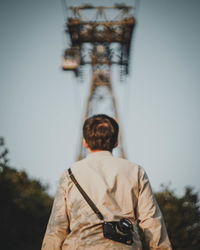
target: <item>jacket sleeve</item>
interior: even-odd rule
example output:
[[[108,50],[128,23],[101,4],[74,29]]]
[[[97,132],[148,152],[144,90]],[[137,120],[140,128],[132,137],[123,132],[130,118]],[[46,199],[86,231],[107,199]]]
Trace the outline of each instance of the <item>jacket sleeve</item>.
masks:
[[[154,250],[152,249],[172,250],[171,245],[168,237],[167,232],[162,214],[156,201],[151,188],[147,175],[143,169],[144,168],[140,168],[139,171],[139,177],[138,175],[139,181],[139,194],[138,198],[137,217],[139,221],[139,225],[140,227],[143,231],[147,242],[149,247],[149,249]]]
[[[66,194],[65,196],[66,190],[65,186],[66,184],[66,179],[65,174],[64,172],[60,180],[59,184],[54,201],[51,213],[42,245],[42,250],[58,250],[62,249],[62,244],[66,237],[69,231],[69,222],[67,214],[66,205]]]

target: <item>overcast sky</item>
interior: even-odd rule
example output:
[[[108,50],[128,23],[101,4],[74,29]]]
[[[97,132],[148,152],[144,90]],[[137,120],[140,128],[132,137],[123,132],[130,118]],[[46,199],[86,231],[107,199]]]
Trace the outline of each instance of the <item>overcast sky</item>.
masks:
[[[135,30],[131,53],[130,74],[122,84],[118,82],[119,76],[117,72],[111,76],[116,97],[125,150],[128,159],[139,164],[145,168],[150,179],[154,191],[160,190],[160,183],[171,183],[171,187],[176,190],[177,194],[182,194],[185,186],[190,185],[194,187],[196,191],[200,191],[200,131],[200,27],[200,0],[141,0],[137,12],[137,26]],[[85,104],[90,85],[91,75],[89,69],[85,70],[83,83],[77,82],[72,72],[64,73],[61,69],[63,50],[67,47],[64,31],[65,22],[61,2],[57,0],[0,0],[0,28],[1,34],[0,57],[0,136],[4,137],[9,151],[10,165],[21,170],[26,170],[30,177],[36,178],[50,185],[49,193],[54,194],[61,174],[70,164],[76,160],[81,136],[81,129],[85,112]]]

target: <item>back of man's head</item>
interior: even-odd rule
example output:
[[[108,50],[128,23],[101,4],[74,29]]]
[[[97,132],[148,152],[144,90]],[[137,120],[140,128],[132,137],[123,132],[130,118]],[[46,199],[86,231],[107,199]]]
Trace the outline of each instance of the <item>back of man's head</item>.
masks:
[[[115,146],[117,142],[119,129],[117,122],[112,118],[108,116],[103,114],[98,114],[100,115],[95,115],[85,120],[85,122],[83,126],[83,136],[88,145],[91,150],[105,150],[112,151],[112,150]]]

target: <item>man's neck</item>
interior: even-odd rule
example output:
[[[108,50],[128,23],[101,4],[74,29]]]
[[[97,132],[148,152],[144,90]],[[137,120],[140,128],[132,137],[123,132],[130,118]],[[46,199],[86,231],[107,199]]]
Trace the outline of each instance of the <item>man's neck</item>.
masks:
[[[91,154],[97,152],[104,151],[102,150],[94,150],[88,149],[89,153]]]
[[[106,151],[108,150],[94,150],[88,149],[89,153],[90,154],[98,152]]]

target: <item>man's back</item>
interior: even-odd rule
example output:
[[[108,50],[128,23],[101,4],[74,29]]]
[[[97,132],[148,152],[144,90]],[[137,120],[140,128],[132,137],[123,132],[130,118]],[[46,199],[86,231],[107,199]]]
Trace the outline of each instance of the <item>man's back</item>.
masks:
[[[72,172],[81,186],[103,215],[106,221],[117,221],[121,218],[126,218],[132,221],[133,224],[139,219],[148,239],[149,238],[152,249],[171,249],[168,239],[165,227],[161,228],[162,220],[162,216],[152,194],[148,179],[143,169],[137,165],[123,159],[115,157],[108,151],[101,151],[90,154],[83,160],[74,163],[71,167]],[[62,249],[137,249],[141,249],[141,243],[136,233],[133,234],[134,242],[132,247],[124,244],[112,241],[104,238],[101,225],[102,221],[98,219],[96,215],[85,200],[69,177],[67,169],[62,176],[49,223],[43,245],[45,250],[56,249],[58,248],[49,247],[62,241]],[[58,223],[68,229],[68,233],[62,233],[62,227],[59,230]]]

